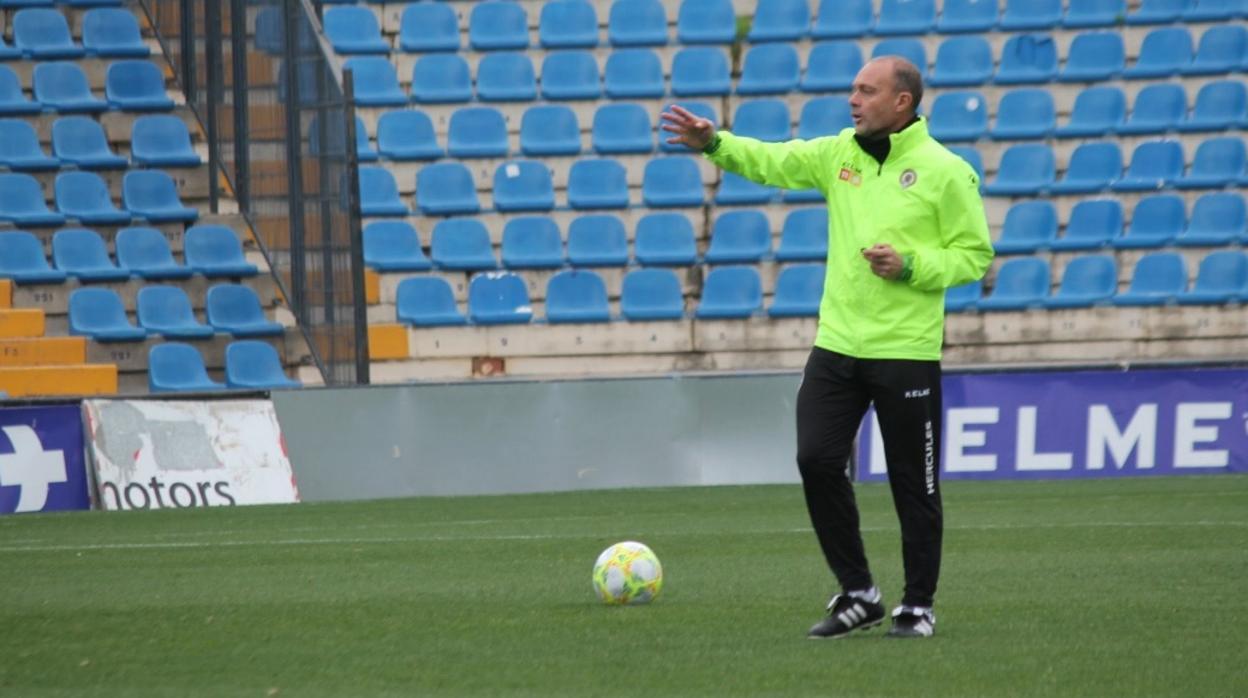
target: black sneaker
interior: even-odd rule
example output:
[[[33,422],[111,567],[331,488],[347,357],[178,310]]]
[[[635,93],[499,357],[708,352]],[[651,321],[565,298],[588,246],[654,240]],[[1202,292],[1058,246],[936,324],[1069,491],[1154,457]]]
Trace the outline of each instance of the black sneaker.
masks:
[[[842,594],[838,594],[832,598],[827,607],[827,617],[812,627],[807,636],[812,639],[822,639],[843,637],[856,630],[867,629],[879,625],[885,617],[885,609],[879,601],[873,602]]]
[[[892,625],[886,636],[898,638],[929,637],[934,635],[935,616],[930,609],[923,610],[905,606],[899,606],[892,614]]]

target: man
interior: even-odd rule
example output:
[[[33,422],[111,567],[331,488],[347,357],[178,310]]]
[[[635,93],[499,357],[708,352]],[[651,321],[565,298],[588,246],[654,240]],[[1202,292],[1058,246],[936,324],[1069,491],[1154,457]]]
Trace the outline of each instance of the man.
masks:
[[[676,106],[662,117],[671,142],[700,150],[716,165],[760,183],[792,189],[817,189],[826,196],[829,214],[829,252],[816,343],[807,362],[797,401],[797,457],[809,513],[824,556],[843,589],[828,604],[826,617],[808,632],[811,638],[835,638],[882,623],[886,611],[870,572],[862,542],[858,513],[846,465],[855,434],[869,405],[874,402],[884,443],[890,487],[901,524],[905,587],[900,606],[893,611],[890,637],[928,637],[934,633],[933,601],[940,567],[942,512],[938,478],[942,426],[940,361],[946,288],[982,278],[994,255],[974,169],[928,136],[926,121],[916,115],[923,89],[920,74],[907,60],[888,55],[868,62],[856,76],[849,101],[854,127],[834,136],[772,144],[716,131],[712,123]]]

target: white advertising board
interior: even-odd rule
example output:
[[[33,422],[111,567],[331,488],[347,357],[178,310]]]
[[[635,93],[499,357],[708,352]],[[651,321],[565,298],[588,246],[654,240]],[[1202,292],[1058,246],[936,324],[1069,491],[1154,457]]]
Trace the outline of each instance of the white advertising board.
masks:
[[[123,400],[89,400],[84,402],[90,451],[93,462],[99,507],[108,510],[148,509],[286,503],[300,500],[272,402],[265,400],[240,400],[215,402]]]

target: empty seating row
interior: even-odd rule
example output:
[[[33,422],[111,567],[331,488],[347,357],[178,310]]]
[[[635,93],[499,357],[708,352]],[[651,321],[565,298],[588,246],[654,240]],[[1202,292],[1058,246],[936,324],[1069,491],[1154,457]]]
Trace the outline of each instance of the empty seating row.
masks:
[[[15,46],[9,46],[0,39],[0,60],[21,58],[37,60],[89,57],[148,57],[151,49],[143,42],[136,18],[129,10],[118,8],[93,8],[84,13],[82,20],[82,44],[75,43],[64,15],[57,10],[37,7],[21,9],[14,13],[11,23]]]
[[[247,286],[235,284],[217,284],[208,289],[205,299],[206,325],[197,321],[190,301],[184,290],[177,286],[152,284],[139,289],[136,304],[137,326],[127,316],[121,297],[112,289],[96,287],[78,288],[71,292],[68,305],[70,334],[77,336],[85,336],[99,342],[143,341],[153,334],[172,339],[208,339],[219,333],[240,337],[282,336],[285,330],[281,324],[268,319],[254,290]]]
[[[76,63],[68,61],[45,61],[35,65],[33,75],[33,99],[27,98],[15,73],[6,66],[0,64],[0,115],[28,115],[46,111],[62,113],[96,113],[110,110],[127,111],[170,111],[176,106],[166,92],[164,74],[156,64],[145,60],[122,60],[113,62],[107,67],[105,85],[105,99],[100,99],[92,93],[85,73]]]
[[[1063,236],[1058,236],[1058,222],[1055,207],[1050,200],[1030,200],[1017,203],[1008,210],[999,238],[993,245],[1000,254],[1031,253],[1040,250],[1067,251],[1093,250],[1109,246],[1120,249],[1161,247],[1167,245],[1190,246],[1220,246],[1234,244],[1248,244],[1248,225],[1243,194],[1231,192],[1203,194],[1194,204],[1189,219],[1182,198],[1172,194],[1159,194],[1143,197],[1133,210],[1130,224],[1124,228],[1124,211],[1118,199],[1089,199],[1078,202],[1072,209]]]
[[[126,159],[112,152],[101,125],[87,116],[66,116],[55,120],[52,129],[52,153],[50,157],[43,150],[34,127],[28,121],[16,119],[0,119],[0,165],[15,171],[40,171],[55,170],[68,165],[88,169],[125,169],[129,164]],[[192,146],[189,130],[183,120],[176,116],[160,114],[141,116],[134,120],[131,131],[130,148],[130,162],[137,167],[197,167],[203,162]]]
[[[258,268],[245,260],[241,244],[233,230],[221,225],[201,225],[192,227],[185,232],[183,249],[185,265],[174,260],[168,241],[160,231],[146,227],[130,227],[119,230],[115,239],[116,263],[110,258],[106,244],[97,232],[87,229],[65,229],[54,233],[52,243],[52,259],[54,266],[49,266],[42,243],[31,233],[24,231],[0,231],[0,278],[12,279],[17,283],[61,283],[71,276],[82,282],[105,281],[124,281],[132,276],[147,280],[187,279],[196,273],[209,278],[229,277],[234,278],[255,276]]]
[[[226,389],[267,390],[303,387],[301,383],[286,376],[277,350],[267,342],[256,340],[238,340],[228,344],[225,351],[224,384],[211,379],[207,372],[202,355],[194,346],[180,342],[165,342],[152,346],[148,353],[148,368],[149,388],[153,393],[174,392],[208,392]]]
[[[122,209],[113,204],[107,186],[99,176],[90,172],[74,171],[57,174],[55,192],[58,211],[49,210],[45,202],[42,186],[33,176],[22,173],[0,173],[0,220],[23,226],[42,227],[63,225],[70,218],[95,224],[120,224],[135,220],[154,222],[192,222],[200,215],[197,209],[183,205],[178,195],[176,183],[170,175],[160,170],[129,170],[122,178]]]
[[[1018,311],[1036,308],[1060,309],[1112,305],[1116,306],[1205,305],[1248,301],[1248,255],[1240,251],[1219,251],[1207,255],[1200,263],[1195,282],[1189,290],[1186,263],[1180,254],[1167,252],[1151,253],[1143,256],[1136,264],[1127,290],[1118,292],[1118,273],[1113,257],[1106,255],[1087,255],[1076,258],[1067,265],[1056,293],[1050,295],[1050,266],[1046,260],[1030,257],[1007,260],[998,271],[992,292],[981,298],[982,288],[978,282],[950,290],[946,297],[946,310]]]

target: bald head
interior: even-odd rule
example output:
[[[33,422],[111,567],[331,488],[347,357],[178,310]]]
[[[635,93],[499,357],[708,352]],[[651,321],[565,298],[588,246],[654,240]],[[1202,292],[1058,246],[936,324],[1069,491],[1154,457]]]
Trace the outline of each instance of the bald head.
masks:
[[[916,113],[922,98],[924,88],[921,74],[917,67],[904,57],[896,55],[887,55],[872,59],[869,63],[879,63],[889,69],[892,73],[894,94],[907,93],[911,95],[911,117]]]
[[[856,133],[862,137],[874,138],[900,130],[914,118],[922,96],[923,88],[921,75],[917,67],[903,57],[890,55],[873,59],[865,64],[855,78],[850,97],[850,105]]]

